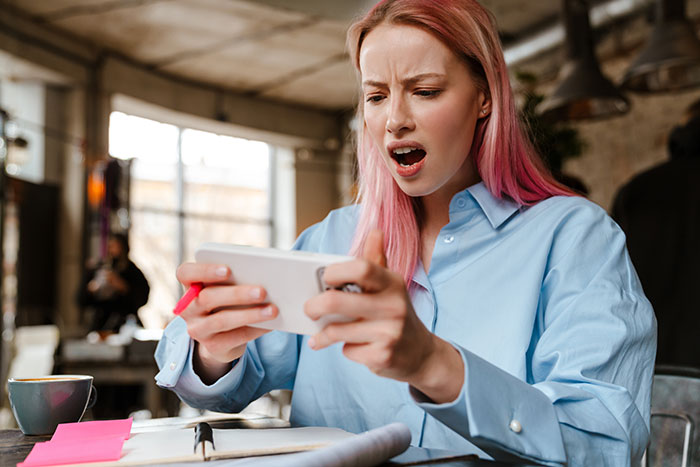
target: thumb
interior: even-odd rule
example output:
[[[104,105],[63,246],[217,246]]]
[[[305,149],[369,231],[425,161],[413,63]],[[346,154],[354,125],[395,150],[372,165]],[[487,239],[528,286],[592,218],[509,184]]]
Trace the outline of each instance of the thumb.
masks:
[[[364,245],[362,257],[367,260],[375,264],[385,267],[387,266],[387,260],[384,251],[384,233],[378,229],[374,229],[369,232]]]

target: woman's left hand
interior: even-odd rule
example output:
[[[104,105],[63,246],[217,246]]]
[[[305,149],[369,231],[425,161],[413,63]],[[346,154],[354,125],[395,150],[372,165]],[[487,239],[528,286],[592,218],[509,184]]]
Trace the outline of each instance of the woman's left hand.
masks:
[[[354,321],[330,324],[309,340],[310,347],[319,350],[338,342],[344,342],[343,353],[347,358],[362,364],[378,375],[407,382],[435,402],[448,402],[454,400],[460,392],[463,381],[464,367],[460,354],[453,346],[428,331],[414,311],[403,278],[398,274],[386,268],[386,260],[383,250],[383,233],[375,229],[368,237],[362,259],[326,266],[323,280],[329,285],[339,287],[350,282],[361,287],[363,293],[349,293],[330,289],[306,302],[305,313],[315,320],[327,315],[342,315]]]

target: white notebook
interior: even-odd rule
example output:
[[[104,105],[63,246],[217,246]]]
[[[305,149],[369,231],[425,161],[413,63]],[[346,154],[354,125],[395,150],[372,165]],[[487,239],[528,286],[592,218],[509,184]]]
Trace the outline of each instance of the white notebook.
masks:
[[[143,465],[179,462],[206,461],[216,459],[245,457],[299,452],[328,446],[356,435],[337,428],[319,427],[303,427],[297,428],[262,429],[213,429],[213,447],[208,443],[199,443],[197,451],[194,450],[195,430],[191,428],[135,433],[124,443],[120,460],[113,462],[86,464],[95,467]]]

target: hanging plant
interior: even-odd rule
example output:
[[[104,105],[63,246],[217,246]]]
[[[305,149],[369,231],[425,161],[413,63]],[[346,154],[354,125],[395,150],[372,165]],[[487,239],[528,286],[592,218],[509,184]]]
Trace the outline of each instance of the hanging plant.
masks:
[[[517,72],[516,77],[522,88],[522,94],[523,98],[520,116],[524,123],[529,137],[538,153],[552,173],[558,180],[571,188],[586,194],[587,190],[584,184],[575,177],[564,173],[563,169],[564,161],[578,157],[582,154],[585,148],[585,142],[580,136],[577,129],[564,122],[553,122],[540,116],[536,111],[537,106],[544,100],[545,96],[534,91],[538,80],[532,73]]]

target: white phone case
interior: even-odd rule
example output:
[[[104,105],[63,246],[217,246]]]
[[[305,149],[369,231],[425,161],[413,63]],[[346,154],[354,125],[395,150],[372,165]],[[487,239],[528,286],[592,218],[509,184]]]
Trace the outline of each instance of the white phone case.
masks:
[[[330,316],[314,321],[304,314],[304,302],[328,288],[322,280],[324,266],[334,263],[350,261],[352,257],[347,256],[323,254],[301,251],[292,251],[217,243],[204,243],[198,247],[195,253],[195,260],[200,263],[226,264],[231,268],[234,283],[238,284],[259,285],[267,290],[267,302],[275,304],[279,310],[278,318],[252,325],[256,327],[285,331],[298,334],[314,335],[321,330],[330,322],[344,320],[338,316]],[[349,291],[358,291],[356,286],[350,284],[343,289]]]

